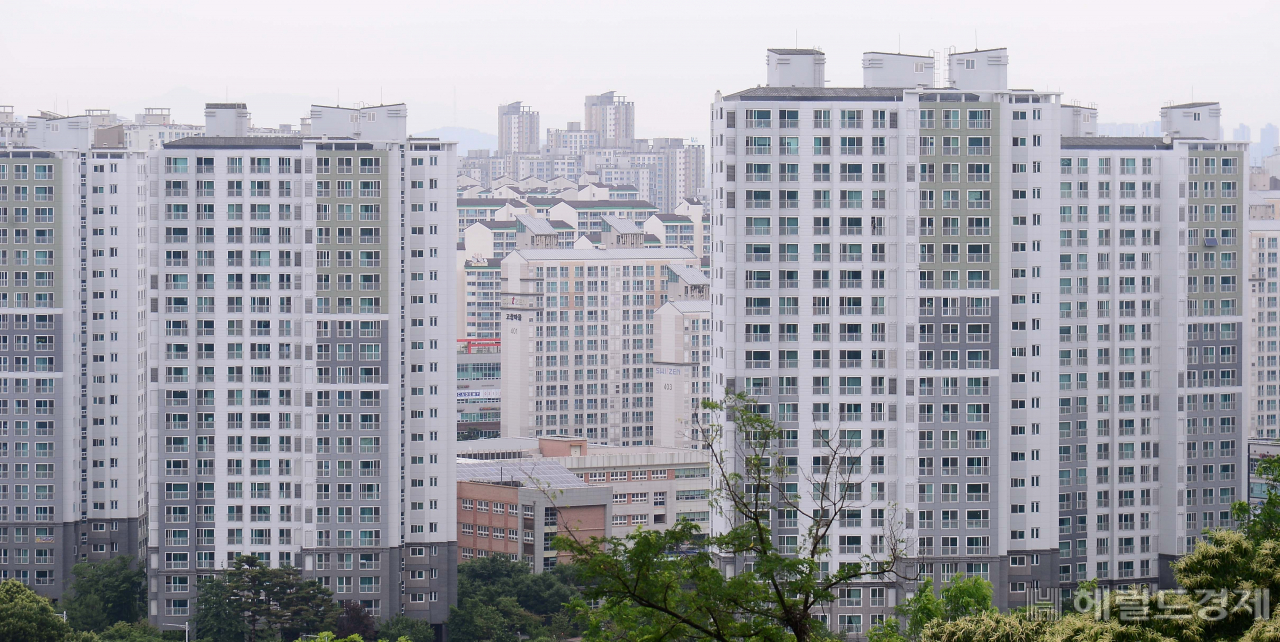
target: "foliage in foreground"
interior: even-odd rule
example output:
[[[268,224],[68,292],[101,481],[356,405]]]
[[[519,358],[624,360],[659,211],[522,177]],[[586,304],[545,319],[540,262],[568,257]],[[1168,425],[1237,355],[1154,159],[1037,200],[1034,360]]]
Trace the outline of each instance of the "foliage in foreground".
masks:
[[[69,623],[76,630],[102,632],[116,624],[136,622],[145,616],[146,570],[130,556],[122,556],[99,562],[84,562],[75,564],[72,569],[73,577],[69,593],[63,600]]]
[[[28,587],[13,578],[0,583],[0,642],[62,642],[71,632],[70,626],[54,612],[49,600],[38,595]]]
[[[827,450],[814,459],[814,466],[793,467],[779,449],[797,438],[793,431],[779,429],[745,393],[730,393],[721,401],[702,404],[712,415],[729,418],[724,423],[699,426],[711,463],[714,491],[713,510],[729,524],[723,533],[705,534],[698,525],[683,520],[662,531],[638,529],[624,537],[580,539],[574,536],[556,538],[556,549],[569,552],[584,588],[584,597],[600,605],[596,609],[579,599],[577,612],[588,620],[587,640],[750,640],[764,642],[808,642],[832,637],[817,618],[843,587],[856,578],[890,581],[899,577],[906,545],[892,507],[884,509],[884,534],[871,536],[870,555],[829,567],[833,525],[863,506],[861,467],[851,441],[815,430],[812,438]],[[774,538],[773,517],[797,527],[797,535]],[[721,564],[729,560],[748,560],[751,566],[726,576]]]
[[[199,586],[201,598],[196,603],[195,625],[199,636],[212,642],[255,642],[274,639],[293,640],[305,635],[335,630],[341,608],[334,600],[330,591],[315,580],[303,579],[299,570],[294,567],[271,568],[253,556],[242,555],[235,560],[232,567],[220,576],[202,581]]]
[[[569,576],[573,569],[558,567],[535,575],[526,563],[494,557],[472,559],[458,567],[458,606],[451,608],[448,625],[450,641],[455,642],[518,642],[521,638],[533,640],[564,640],[578,635],[582,627],[566,606],[578,595]]]

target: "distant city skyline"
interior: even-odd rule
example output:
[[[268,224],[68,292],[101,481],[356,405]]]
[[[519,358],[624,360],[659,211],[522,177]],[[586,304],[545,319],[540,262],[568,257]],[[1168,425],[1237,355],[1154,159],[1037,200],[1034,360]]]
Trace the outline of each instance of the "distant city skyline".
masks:
[[[1267,110],[1280,101],[1280,87],[1256,79],[1219,61],[1266,58],[1269,27],[1280,15],[1277,6],[1259,1],[1236,3],[1229,12],[1160,11],[1162,29],[1134,31],[1126,27],[1152,18],[1145,2],[1107,6],[1106,13],[1033,10],[1012,2],[994,2],[989,11],[956,14],[951,6],[928,1],[905,13],[897,5],[792,7],[781,13],[764,2],[746,2],[729,15],[713,5],[658,0],[643,11],[607,16],[587,2],[557,2],[553,7],[497,2],[462,5],[392,5],[357,12],[360,19],[320,6],[301,11],[288,4],[231,2],[212,12],[201,5],[180,5],[143,0],[122,7],[67,0],[51,20],[46,4],[20,3],[8,8],[6,19],[19,26],[0,47],[12,59],[52,41],[69,44],[44,51],[37,62],[12,66],[0,100],[25,115],[43,109],[83,112],[86,108],[109,108],[123,114],[139,113],[143,107],[172,107],[177,121],[201,123],[200,104],[226,100],[249,103],[257,125],[297,124],[302,104],[409,103],[409,132],[451,125],[492,132],[495,107],[517,100],[538,106],[546,123],[579,120],[582,97],[614,90],[637,104],[637,137],[668,136],[706,138],[705,114],[716,90],[731,91],[756,84],[760,47],[821,46],[831,57],[830,86],[861,85],[860,54],[877,50],[925,54],[942,49],[1004,46],[1017,53],[1011,85],[1060,92],[1096,105],[1107,122],[1145,122],[1167,101],[1216,100],[1224,106],[1224,121],[1260,123],[1275,119]],[[1195,47],[1168,47],[1170,33],[1230,33],[1209,57]],[[107,56],[88,55],[82,44],[98,42],[104,34],[138,34]],[[190,25],[221,35],[216,52],[191,42]],[[1124,37],[1126,54],[1121,65],[1110,47],[1091,46]],[[848,24],[870,25],[848,34]],[[342,38],[315,38],[330,31]]]

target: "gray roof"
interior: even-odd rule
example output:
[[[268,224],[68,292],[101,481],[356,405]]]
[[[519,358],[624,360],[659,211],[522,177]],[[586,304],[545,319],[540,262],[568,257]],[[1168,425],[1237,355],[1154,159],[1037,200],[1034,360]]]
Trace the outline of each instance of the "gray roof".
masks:
[[[710,281],[700,268],[687,266],[678,264],[673,264],[666,266],[682,280],[692,285],[709,285]]]
[[[495,209],[498,209],[505,205],[510,204],[517,207],[523,207],[524,203],[517,199],[470,198],[459,198],[457,201],[457,207],[472,207],[491,206]]]
[[[546,219],[542,219],[522,214],[515,216],[516,221],[523,225],[530,233],[535,234],[553,235],[558,233]]]
[[[597,200],[593,201],[571,200],[563,201],[576,209],[610,208],[639,209],[656,209],[656,206],[644,200]]]
[[[459,458],[456,465],[456,480],[461,481],[469,481],[489,483],[506,483],[517,482],[517,485],[544,488],[578,488],[590,486],[558,462],[546,460],[475,460]]]
[[[299,137],[277,136],[247,137],[186,137],[164,144],[165,149],[235,148],[282,149],[301,149],[303,139]]]
[[[1167,109],[1187,109],[1196,108],[1214,105],[1218,105],[1218,102],[1189,102],[1191,103],[1186,103],[1168,106]]]
[[[616,233],[623,234],[640,234],[644,232],[631,221],[619,218],[612,215],[601,216],[601,220],[612,228]]]
[[[813,101],[840,100],[863,101],[902,101],[904,89],[898,88],[844,88],[790,87],[756,87],[725,96],[724,100],[790,100]]]
[[[535,196],[531,196],[526,199],[529,204],[537,206],[538,205],[548,205],[553,206],[565,200],[557,197]]]
[[[640,248],[634,249],[616,248],[606,249],[525,249],[517,250],[511,255],[518,255],[527,260],[608,260],[612,259],[685,260],[693,260],[697,258],[693,252],[682,248]]]
[[[880,55],[899,56],[921,58],[933,60],[935,57],[927,55],[907,54],[873,51],[864,52],[864,55]]]
[[[789,49],[785,48],[769,48],[768,51],[774,53],[782,55],[809,55],[822,54],[823,52],[817,49],[803,49],[793,48]]]
[[[1061,149],[1096,149],[1100,148],[1119,149],[1173,149],[1172,143],[1166,143],[1162,137],[1061,137]]]
[[[683,300],[681,301],[670,301],[666,304],[671,306],[683,313],[688,313],[711,312],[711,302],[706,300]]]

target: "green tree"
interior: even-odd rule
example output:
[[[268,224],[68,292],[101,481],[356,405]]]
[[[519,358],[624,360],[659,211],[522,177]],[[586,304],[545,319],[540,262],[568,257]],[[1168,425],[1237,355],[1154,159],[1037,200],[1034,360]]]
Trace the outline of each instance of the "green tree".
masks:
[[[197,586],[199,598],[195,602],[195,611],[192,625],[199,640],[209,642],[244,642],[248,628],[242,614],[240,603],[233,597],[231,588],[226,578],[218,576],[200,581]]]
[[[1260,502],[1238,501],[1232,505],[1232,516],[1239,524],[1239,530],[1250,540],[1256,543],[1267,541],[1280,540],[1280,457],[1264,456],[1259,460],[1254,474],[1265,482],[1266,495]]]
[[[104,642],[163,642],[162,631],[144,621],[132,623],[121,621],[99,633],[98,639]]]
[[[937,619],[926,625],[919,638],[923,642],[1041,642],[1047,639],[1045,635],[1049,623],[1029,620],[1022,614],[1002,614],[990,611],[983,611],[976,615],[972,615],[953,620]]]
[[[358,600],[347,600],[342,603],[342,611],[337,617],[333,630],[335,635],[349,637],[357,634],[363,638],[373,640],[377,634],[376,623],[373,618]]]
[[[474,559],[458,567],[458,594],[460,600],[472,597],[488,600],[503,596],[513,596],[522,608],[537,615],[549,616],[562,610],[577,594],[576,589],[564,579],[566,573],[573,572],[564,570],[534,574],[527,563],[492,556]]]
[[[970,616],[995,612],[992,602],[993,592],[992,585],[981,577],[958,575],[941,590],[941,599],[934,593],[932,580],[927,578],[921,582],[914,595],[896,607],[897,615],[906,621],[906,631],[900,631],[900,625],[897,619],[888,619],[868,632],[882,642],[895,642],[901,640],[918,640],[929,625],[935,622],[949,622]],[[983,622],[977,630],[987,630],[994,626],[1004,626],[1002,622]]]
[[[243,636],[239,639],[250,642],[277,637],[286,640],[331,629],[340,609],[329,591],[316,581],[303,579],[299,570],[293,567],[271,568],[253,556],[241,555],[221,577],[201,583],[220,597],[223,604],[206,604],[210,596],[202,592],[197,604],[205,603],[197,615],[197,634],[202,638],[231,641],[237,628],[242,627]],[[234,624],[211,621],[220,614],[241,620]]]
[[[919,638],[927,624],[935,620],[943,619],[946,615],[947,605],[938,598],[934,592],[932,578],[926,578],[919,586],[913,596],[897,607],[898,614],[904,617],[906,624],[905,634],[907,638],[914,640]]]
[[[942,591],[941,603],[947,620],[954,620],[968,616],[995,611],[993,604],[993,589],[990,582],[978,576],[969,576],[957,575]]]
[[[60,642],[71,632],[71,628],[53,610],[49,600],[38,595],[26,586],[16,580],[11,579],[0,583],[0,642]]]
[[[409,617],[403,614],[398,614],[383,622],[378,632],[379,638],[391,641],[398,641],[405,638],[409,642],[434,642],[434,631],[431,625],[426,621]]]
[[[1258,543],[1244,532],[1223,530],[1213,530],[1204,532],[1204,537],[1191,552],[1173,564],[1175,576],[1181,586],[1194,595],[1198,591],[1268,590],[1272,596],[1280,593],[1280,541],[1266,540]],[[1250,609],[1232,609],[1224,619],[1205,623],[1207,634],[1218,637],[1237,639],[1254,625],[1254,615]],[[1231,599],[1232,606],[1239,605],[1239,598]]]
[[[451,608],[449,622],[449,638],[455,642],[520,642],[521,636],[537,639],[543,632],[542,618],[521,607],[517,599],[511,596],[503,596],[491,601],[484,601],[476,597],[460,598],[458,606]]]
[[[77,629],[100,632],[119,622],[135,622],[144,615],[146,573],[140,564],[135,566],[135,559],[127,555],[100,562],[84,562],[73,565],[72,572],[74,578],[71,583],[69,596],[65,598],[65,607],[70,625]]]
[[[872,555],[828,569],[833,524],[862,505],[860,469],[847,442],[821,430],[811,435],[825,450],[797,471],[780,450],[800,437],[794,431],[778,428],[744,392],[703,404],[704,408],[726,421],[702,427],[715,479],[715,507],[732,525],[723,533],[707,534],[691,522],[678,522],[663,532],[639,529],[623,537],[580,539],[571,536],[556,538],[557,549],[570,552],[587,599],[599,600],[599,608],[588,608],[586,600],[576,602],[580,613],[589,620],[587,640],[743,640],[807,642],[828,635],[815,618],[851,580],[868,577],[890,579],[898,575],[903,554],[900,523],[891,512],[883,535],[876,537]],[[771,528],[775,517],[799,528],[796,536],[775,537]],[[724,559],[750,559],[751,568],[727,575],[720,565]]]

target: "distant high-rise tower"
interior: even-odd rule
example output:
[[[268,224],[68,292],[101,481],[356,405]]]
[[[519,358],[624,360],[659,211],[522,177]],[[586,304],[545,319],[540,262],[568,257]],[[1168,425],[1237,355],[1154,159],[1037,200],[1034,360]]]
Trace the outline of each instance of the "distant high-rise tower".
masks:
[[[536,153],[539,149],[540,114],[518,101],[508,104],[499,106],[498,112],[499,120],[499,155],[504,157],[514,153]]]
[[[1280,128],[1271,123],[1267,124],[1260,129],[1260,140],[1258,148],[1261,159],[1276,153],[1276,147],[1280,145]]]
[[[599,95],[588,95],[585,100],[585,129],[598,132],[601,140],[607,147],[628,146],[635,137],[634,123],[635,115],[634,103],[626,100],[624,96],[615,96],[615,92],[610,91]]]

